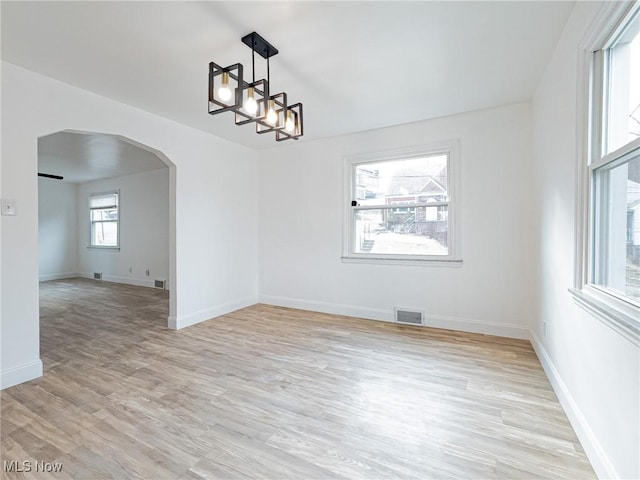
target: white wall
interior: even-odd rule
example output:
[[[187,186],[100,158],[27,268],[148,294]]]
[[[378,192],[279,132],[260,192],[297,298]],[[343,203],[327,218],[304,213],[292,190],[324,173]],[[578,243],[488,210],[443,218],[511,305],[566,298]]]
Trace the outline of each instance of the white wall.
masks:
[[[79,276],[93,278],[93,272],[103,272],[103,280],[153,287],[155,279],[170,281],[169,272],[169,168],[84,183],[79,185],[45,178],[38,178],[39,271],[40,281]],[[120,190],[121,215],[120,220],[120,251],[87,248],[89,235],[88,212],[88,197],[90,193],[97,193],[112,190]]]
[[[38,227],[39,249],[39,277],[40,281],[74,277],[78,271],[77,210],[77,185],[57,180],[38,177]]]
[[[84,277],[93,278],[93,272],[103,272],[103,280],[153,287],[153,280],[169,280],[169,168],[156,170],[80,184],[77,193],[78,215],[77,219],[79,227],[77,239],[79,272]],[[89,240],[88,205],[89,194],[120,190],[120,250],[87,248]],[[147,268],[150,273],[146,275]]]
[[[576,164],[578,154],[576,150],[576,97],[578,45],[598,8],[599,3],[577,2],[575,8],[533,101],[535,203],[538,207],[537,219],[538,295],[538,313],[532,326],[532,340],[561,401],[597,473],[603,478],[640,478],[640,355],[639,348],[578,307],[571,299],[568,288],[573,286]]]
[[[170,221],[176,224],[176,258],[170,260],[175,287],[172,291],[172,323],[179,328],[256,302],[257,293],[257,234],[256,161],[252,151],[202,132],[3,62],[2,67],[2,196],[18,200],[18,216],[2,218],[1,311],[1,385],[5,387],[40,375],[38,303],[38,245],[37,138],[66,129],[122,135],[163,152],[174,164],[176,202]]]
[[[531,162],[531,112],[529,104],[519,104],[312,142],[268,151],[260,163],[259,237],[260,241],[260,301],[267,303],[386,320],[392,320],[394,306],[421,308],[427,312],[428,324],[434,326],[526,338],[531,305],[530,286],[531,218],[532,212],[530,176]],[[415,146],[430,142],[458,138],[461,144],[462,176],[461,230],[463,263],[461,267],[353,264],[341,262],[343,208],[352,199],[343,199],[343,156]]]

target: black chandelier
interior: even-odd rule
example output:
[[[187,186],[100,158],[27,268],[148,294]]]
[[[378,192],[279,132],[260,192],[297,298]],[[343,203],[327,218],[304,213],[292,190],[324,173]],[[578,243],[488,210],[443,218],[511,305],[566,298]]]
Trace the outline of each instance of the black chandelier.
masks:
[[[269,58],[279,53],[277,49],[256,32],[252,32],[242,38],[242,42],[252,49],[252,79],[250,83],[244,80],[242,63],[237,63],[223,68],[215,63],[210,61],[209,78],[209,92],[208,113],[212,115],[228,111],[235,112],[235,125],[242,125],[255,123],[257,134],[275,132],[276,141],[282,141],[292,139],[296,140],[303,135],[303,110],[302,103],[288,104],[286,92],[270,94],[270,79]],[[255,56],[256,52],[266,60],[267,66],[267,79],[255,80]]]

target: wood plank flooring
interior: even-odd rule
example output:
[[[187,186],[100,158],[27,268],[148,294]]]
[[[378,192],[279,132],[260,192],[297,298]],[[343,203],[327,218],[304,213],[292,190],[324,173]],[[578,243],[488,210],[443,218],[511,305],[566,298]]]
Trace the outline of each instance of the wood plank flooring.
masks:
[[[46,372],[42,378],[4,390],[0,395],[2,460],[62,462],[61,473],[3,473],[3,478],[230,479],[458,479],[529,478],[588,479],[596,477],[528,342],[479,335],[413,327],[258,305],[176,332],[166,329],[168,298],[164,291],[77,279],[41,283],[41,350]]]

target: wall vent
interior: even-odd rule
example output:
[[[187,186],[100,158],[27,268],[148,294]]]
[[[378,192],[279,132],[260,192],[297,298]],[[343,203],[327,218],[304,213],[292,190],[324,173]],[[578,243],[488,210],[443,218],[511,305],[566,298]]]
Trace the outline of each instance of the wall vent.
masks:
[[[94,274],[93,278],[97,280],[102,280],[102,272],[94,272]]]
[[[400,324],[413,325],[421,326],[424,325],[424,316],[423,312],[401,308],[395,308],[395,322]]]
[[[166,280],[156,280],[158,279],[154,280],[154,286],[155,288],[166,289]]]

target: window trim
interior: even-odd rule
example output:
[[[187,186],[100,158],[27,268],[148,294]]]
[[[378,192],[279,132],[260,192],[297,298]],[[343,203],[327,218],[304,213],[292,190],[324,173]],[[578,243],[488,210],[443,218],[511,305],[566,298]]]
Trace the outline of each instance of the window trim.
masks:
[[[595,74],[596,69],[602,69],[606,60],[601,50],[608,48],[619,34],[625,23],[640,7],[640,2],[630,3],[606,2],[601,7],[579,45],[577,93],[576,178],[576,219],[574,233],[575,240],[574,261],[574,285],[568,289],[575,303],[599,320],[636,345],[640,347],[640,310],[637,306],[605,289],[590,283],[593,260],[592,230],[594,209],[594,192],[593,171],[624,150],[632,150],[637,147],[628,143],[616,151],[601,156],[599,160],[591,162],[595,157],[594,152],[603,152],[601,141],[602,135],[592,135],[596,131],[603,132],[604,124],[604,77]]]
[[[343,238],[342,259],[343,263],[359,263],[405,265],[430,265],[453,266],[460,265],[462,261],[460,226],[460,202],[461,192],[460,169],[460,142],[456,139],[433,142],[419,146],[345,156],[343,160],[343,177],[344,181],[343,198]],[[380,255],[365,253],[356,253],[353,248],[354,230],[354,218],[352,205],[354,172],[357,165],[376,162],[399,160],[406,158],[424,156],[432,156],[439,154],[448,154],[447,166],[448,186],[448,227],[449,251],[448,255],[412,255],[390,254]]]
[[[88,209],[88,217],[89,222],[88,241],[87,248],[90,249],[120,251],[120,224],[121,200],[120,189],[115,190],[110,190],[102,192],[94,192],[89,194],[87,203]],[[91,198],[108,195],[113,195],[113,194],[117,195],[117,202],[118,217],[116,221],[117,229],[117,244],[114,246],[92,245],[92,236],[93,224],[98,222],[91,221]]]

